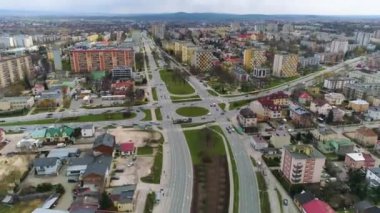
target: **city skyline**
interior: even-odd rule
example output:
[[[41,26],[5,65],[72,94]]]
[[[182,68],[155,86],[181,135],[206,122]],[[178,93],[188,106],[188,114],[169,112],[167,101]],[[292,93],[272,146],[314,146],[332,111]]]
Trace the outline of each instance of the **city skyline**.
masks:
[[[189,0],[182,1],[178,0],[164,0],[156,1],[142,0],[138,1],[126,0],[93,1],[87,0],[80,1],[68,0],[59,2],[48,0],[37,0],[32,2],[27,0],[16,0],[12,1],[1,2],[0,10],[12,10],[38,12],[54,12],[72,14],[80,12],[85,13],[110,14],[140,14],[161,13],[184,12],[204,12],[219,13],[242,14],[295,14],[304,15],[308,14],[313,15],[380,15],[380,2],[373,0],[366,0],[365,2],[357,0],[350,0],[344,1],[336,0],[314,0],[310,1],[296,0],[282,2],[274,0],[265,0],[261,1],[255,0],[237,0],[233,1],[221,0],[210,0],[206,1],[196,0],[189,1]]]

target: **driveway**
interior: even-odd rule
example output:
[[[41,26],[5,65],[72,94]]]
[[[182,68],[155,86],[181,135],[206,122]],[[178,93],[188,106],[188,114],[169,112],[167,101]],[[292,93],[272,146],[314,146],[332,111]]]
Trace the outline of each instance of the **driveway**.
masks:
[[[58,202],[56,207],[53,209],[57,209],[64,210],[68,209],[73,201],[72,191],[74,187],[77,184],[73,183],[68,183],[68,177],[65,175],[66,171],[66,166],[63,166],[60,171],[60,174],[57,176],[37,176],[34,174],[34,170],[32,169],[28,176],[22,184],[23,186],[30,185],[36,186],[39,184],[43,183],[62,184],[65,190],[65,192],[61,197]]]

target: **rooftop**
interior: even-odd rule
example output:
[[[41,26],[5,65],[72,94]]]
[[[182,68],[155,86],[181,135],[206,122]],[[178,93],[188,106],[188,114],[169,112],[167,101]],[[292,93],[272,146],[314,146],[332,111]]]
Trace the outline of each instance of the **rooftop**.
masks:
[[[59,159],[60,158],[54,157],[49,157],[45,158],[36,158],[33,162],[33,166],[38,167],[43,167],[52,166],[56,165],[56,164]]]
[[[360,105],[365,104],[369,104],[367,101],[359,99],[355,100],[349,102],[351,103]]]
[[[347,153],[346,155],[352,159],[352,160],[357,161],[364,161],[365,159],[362,153]]]
[[[84,174],[82,175],[85,176],[86,176],[90,174],[95,174],[104,177],[105,174],[109,168],[112,162],[112,156],[100,155],[101,156],[97,156],[93,162],[88,165]]]
[[[99,136],[95,139],[93,147],[95,148],[102,145],[110,147],[114,147],[115,143],[115,136],[112,135],[107,133],[105,133]]]
[[[380,167],[377,167],[373,168],[369,168],[369,170],[377,176],[380,177]]]
[[[356,130],[357,133],[367,137],[377,137],[377,134],[371,129],[366,127],[362,127]]]
[[[314,200],[315,196],[310,192],[308,191],[305,191],[301,192],[301,193],[294,196],[294,199],[298,201],[301,205],[305,204],[313,200]]]
[[[252,135],[253,140],[257,143],[261,143],[264,144],[268,142],[263,138],[263,137],[258,135],[254,135],[253,137]]]
[[[303,210],[304,208],[305,213],[335,213],[335,212],[326,202],[316,199],[313,200],[303,205]]]
[[[256,114],[249,108],[244,108],[240,110],[240,115],[241,115],[245,118],[255,118],[256,116]]]
[[[319,158],[323,159],[326,157],[316,149],[310,145],[286,145],[288,146],[284,146],[284,149],[288,151],[291,155],[293,158],[300,159]]]

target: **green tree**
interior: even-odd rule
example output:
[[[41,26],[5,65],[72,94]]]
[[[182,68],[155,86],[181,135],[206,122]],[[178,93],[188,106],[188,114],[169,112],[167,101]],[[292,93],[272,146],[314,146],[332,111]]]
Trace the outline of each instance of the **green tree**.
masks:
[[[113,208],[113,203],[112,201],[106,192],[103,192],[101,196],[101,198],[99,202],[100,206],[100,209],[103,210],[108,210],[112,208]]]
[[[326,119],[326,123],[329,124],[333,123],[334,119],[334,117],[333,110],[330,110],[328,114]]]

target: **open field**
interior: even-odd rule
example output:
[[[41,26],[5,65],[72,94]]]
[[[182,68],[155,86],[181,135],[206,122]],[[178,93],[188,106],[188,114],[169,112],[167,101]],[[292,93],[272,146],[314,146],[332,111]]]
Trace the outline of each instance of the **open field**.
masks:
[[[229,185],[230,183],[228,171],[228,166],[226,154],[222,137],[217,134],[210,129],[204,128],[205,129],[193,130],[185,130],[184,133],[191,153],[194,170],[193,201],[192,201],[191,212],[224,212],[228,209],[229,201]]]

